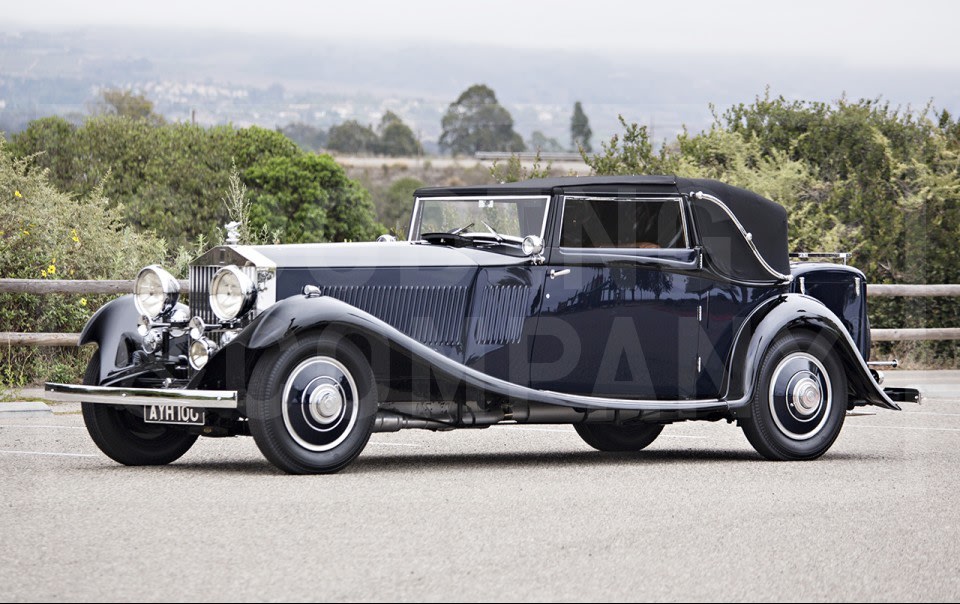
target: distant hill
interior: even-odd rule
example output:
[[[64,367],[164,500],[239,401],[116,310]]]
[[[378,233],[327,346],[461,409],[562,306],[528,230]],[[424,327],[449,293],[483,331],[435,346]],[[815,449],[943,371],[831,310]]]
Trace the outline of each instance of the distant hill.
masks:
[[[442,44],[434,42],[394,45],[358,42],[334,42],[218,33],[199,35],[195,32],[96,28],[62,31],[19,31],[8,29],[0,35],[0,131],[18,131],[29,119],[51,114],[83,116],[101,87],[129,87],[145,93],[169,120],[190,120],[194,112],[200,123],[258,124],[271,127],[298,121],[326,127],[349,118],[373,124],[387,108],[399,114],[429,143],[440,135],[440,119],[448,104],[464,89],[477,81],[489,84],[514,117],[517,131],[527,138],[537,129],[567,145],[572,104],[582,100],[597,142],[618,131],[617,114],[653,127],[655,139],[672,137],[684,124],[696,131],[711,124],[710,103],[720,108],[750,100],[770,85],[772,93],[811,100],[830,100],[841,96],[883,98],[897,104],[922,106],[932,99],[938,107],[960,112],[959,66],[949,71],[905,69],[866,70],[820,60],[804,60],[782,55],[721,56],[684,54],[680,41],[675,49],[639,57]]]

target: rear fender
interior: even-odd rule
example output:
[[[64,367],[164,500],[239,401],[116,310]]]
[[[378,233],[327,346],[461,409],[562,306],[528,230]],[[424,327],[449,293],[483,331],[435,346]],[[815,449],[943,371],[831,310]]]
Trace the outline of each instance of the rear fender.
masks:
[[[787,293],[772,299],[758,307],[745,322],[737,336],[727,367],[726,396],[732,407],[741,406],[748,404],[756,387],[760,363],[775,338],[785,331],[803,329],[816,333],[836,352],[845,371],[852,396],[851,400],[895,410],[900,409],[875,381],[851,336],[833,312],[817,299],[801,294]]]

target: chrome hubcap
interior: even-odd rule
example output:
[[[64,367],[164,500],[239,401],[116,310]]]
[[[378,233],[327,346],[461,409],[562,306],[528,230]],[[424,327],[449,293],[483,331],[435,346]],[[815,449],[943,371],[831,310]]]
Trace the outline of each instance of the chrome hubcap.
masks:
[[[819,383],[812,375],[808,375],[797,380],[790,397],[795,411],[802,416],[808,416],[813,414],[821,404],[822,400],[822,394]]]
[[[777,428],[785,435],[794,440],[807,440],[818,434],[827,423],[832,407],[831,385],[829,375],[821,361],[810,353],[804,352],[795,352],[787,355],[778,363],[772,375],[768,395],[768,402],[772,418]]]
[[[325,451],[335,448],[348,437],[356,423],[359,407],[359,395],[355,381],[346,366],[332,357],[316,356],[305,360],[295,367],[286,380],[281,401],[284,424],[291,438],[300,446],[311,451]]]
[[[309,394],[308,408],[311,415],[318,423],[325,424],[332,423],[341,412],[344,406],[344,399],[340,390],[331,384],[321,384],[315,388]]]

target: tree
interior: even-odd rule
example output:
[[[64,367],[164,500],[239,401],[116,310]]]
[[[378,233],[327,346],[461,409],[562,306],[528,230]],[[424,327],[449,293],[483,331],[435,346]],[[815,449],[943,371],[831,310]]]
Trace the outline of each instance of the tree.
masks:
[[[532,179],[546,178],[552,175],[552,163],[548,162],[546,166],[541,166],[541,160],[540,151],[538,148],[532,165],[529,169],[524,166],[519,156],[512,153],[505,163],[495,160],[489,170],[491,177],[498,183],[504,183],[515,182]]]
[[[590,141],[592,135],[592,131],[589,125],[589,121],[583,110],[581,102],[577,101],[574,106],[574,109],[571,120],[571,145],[574,150],[581,149],[587,153],[592,152],[592,147]]]
[[[410,224],[414,199],[413,195],[415,191],[425,185],[424,181],[411,177],[403,177],[393,182],[381,197],[378,206],[378,215],[388,229],[397,236],[405,234]]]
[[[382,118],[378,128],[380,140],[377,149],[380,154],[392,157],[416,156],[421,154],[421,148],[411,128],[403,122],[401,118],[391,111],[387,111]]]
[[[641,126],[636,123],[627,123],[621,114],[618,118],[624,130],[624,135],[614,134],[608,142],[601,142],[602,152],[592,156],[587,155],[588,151],[581,145],[580,152],[585,163],[590,166],[595,173],[601,175],[630,175],[662,172],[661,166],[665,158],[662,154],[658,157],[654,152],[646,126]]]
[[[378,133],[382,134],[385,128],[392,124],[399,123],[404,123],[401,117],[392,111],[387,110],[381,118],[380,122],[378,126]]]
[[[55,117],[32,122],[26,131],[15,137],[10,147],[16,156],[36,155],[34,166],[49,169],[50,178],[62,189],[85,197],[100,185],[113,206],[121,209],[125,221],[139,231],[154,229],[174,250],[181,245],[191,247],[203,235],[208,241],[216,240],[220,227],[229,219],[226,207],[219,201],[227,188],[234,163],[250,192],[252,202],[264,203],[265,196],[283,194],[286,186],[280,174],[289,174],[294,181],[301,177],[317,179],[318,187],[326,190],[327,184],[335,190],[315,194],[312,199],[327,199],[330,204],[321,206],[327,218],[314,216],[301,200],[310,198],[301,182],[293,182],[291,199],[282,199],[271,211],[284,213],[269,220],[262,216],[256,227],[269,226],[268,233],[302,219],[312,226],[307,231],[299,227],[283,230],[284,241],[359,239],[377,233],[375,215],[367,194],[354,183],[324,176],[338,171],[332,167],[325,171],[303,163],[307,154],[282,133],[259,127],[237,129],[231,126],[204,127],[188,124],[157,124],[105,114],[91,119],[77,128]],[[340,215],[350,218],[347,226],[321,224],[322,220],[339,220]],[[276,169],[251,171],[269,164]],[[255,184],[249,180],[253,175],[259,178]],[[352,207],[340,209],[341,202]]]
[[[330,155],[301,154],[294,157],[273,157],[246,170],[244,177],[250,188],[250,209],[251,229],[269,232],[281,231],[285,242],[312,242],[357,240],[370,241],[384,230],[375,220],[373,205],[368,193],[354,181],[348,178],[344,170]]]
[[[441,149],[448,150],[454,154],[473,154],[479,151],[495,151],[518,152],[526,149],[521,137],[513,130],[513,120],[510,114],[497,100],[494,91],[485,85],[477,84],[464,91],[455,102],[451,104],[442,120],[442,133],[439,141]]]
[[[125,117],[136,120],[146,120],[160,124],[164,121],[162,117],[154,112],[154,104],[142,94],[135,94],[131,91],[118,89],[103,89],[100,95],[100,99],[96,105],[97,113]]]
[[[316,152],[324,149],[327,145],[328,133],[326,130],[301,122],[287,124],[277,130],[298,144],[303,150]]]
[[[379,142],[377,135],[370,126],[365,126],[354,120],[349,120],[338,125],[331,127],[328,134],[327,149],[352,154],[366,154],[376,152]]]
[[[556,138],[548,137],[541,131],[534,131],[531,135],[529,143],[529,147],[535,151],[550,152],[560,152],[565,150]]]

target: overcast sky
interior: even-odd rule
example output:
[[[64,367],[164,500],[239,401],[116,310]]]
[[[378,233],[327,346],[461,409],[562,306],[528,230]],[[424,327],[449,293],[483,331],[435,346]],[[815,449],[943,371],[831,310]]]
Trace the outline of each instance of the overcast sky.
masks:
[[[960,58],[960,2],[944,0],[801,1],[689,0],[649,3],[636,1],[584,0],[576,1],[507,0],[374,2],[367,0],[349,0],[335,3],[286,0],[166,0],[162,3],[125,0],[30,0],[22,2],[3,1],[2,13],[6,29],[46,27],[79,27],[93,25],[214,29],[236,32],[278,33],[316,39],[362,39],[415,41],[423,38],[531,48],[591,49],[606,52],[638,51],[743,53],[827,57],[850,66],[956,67]]]

